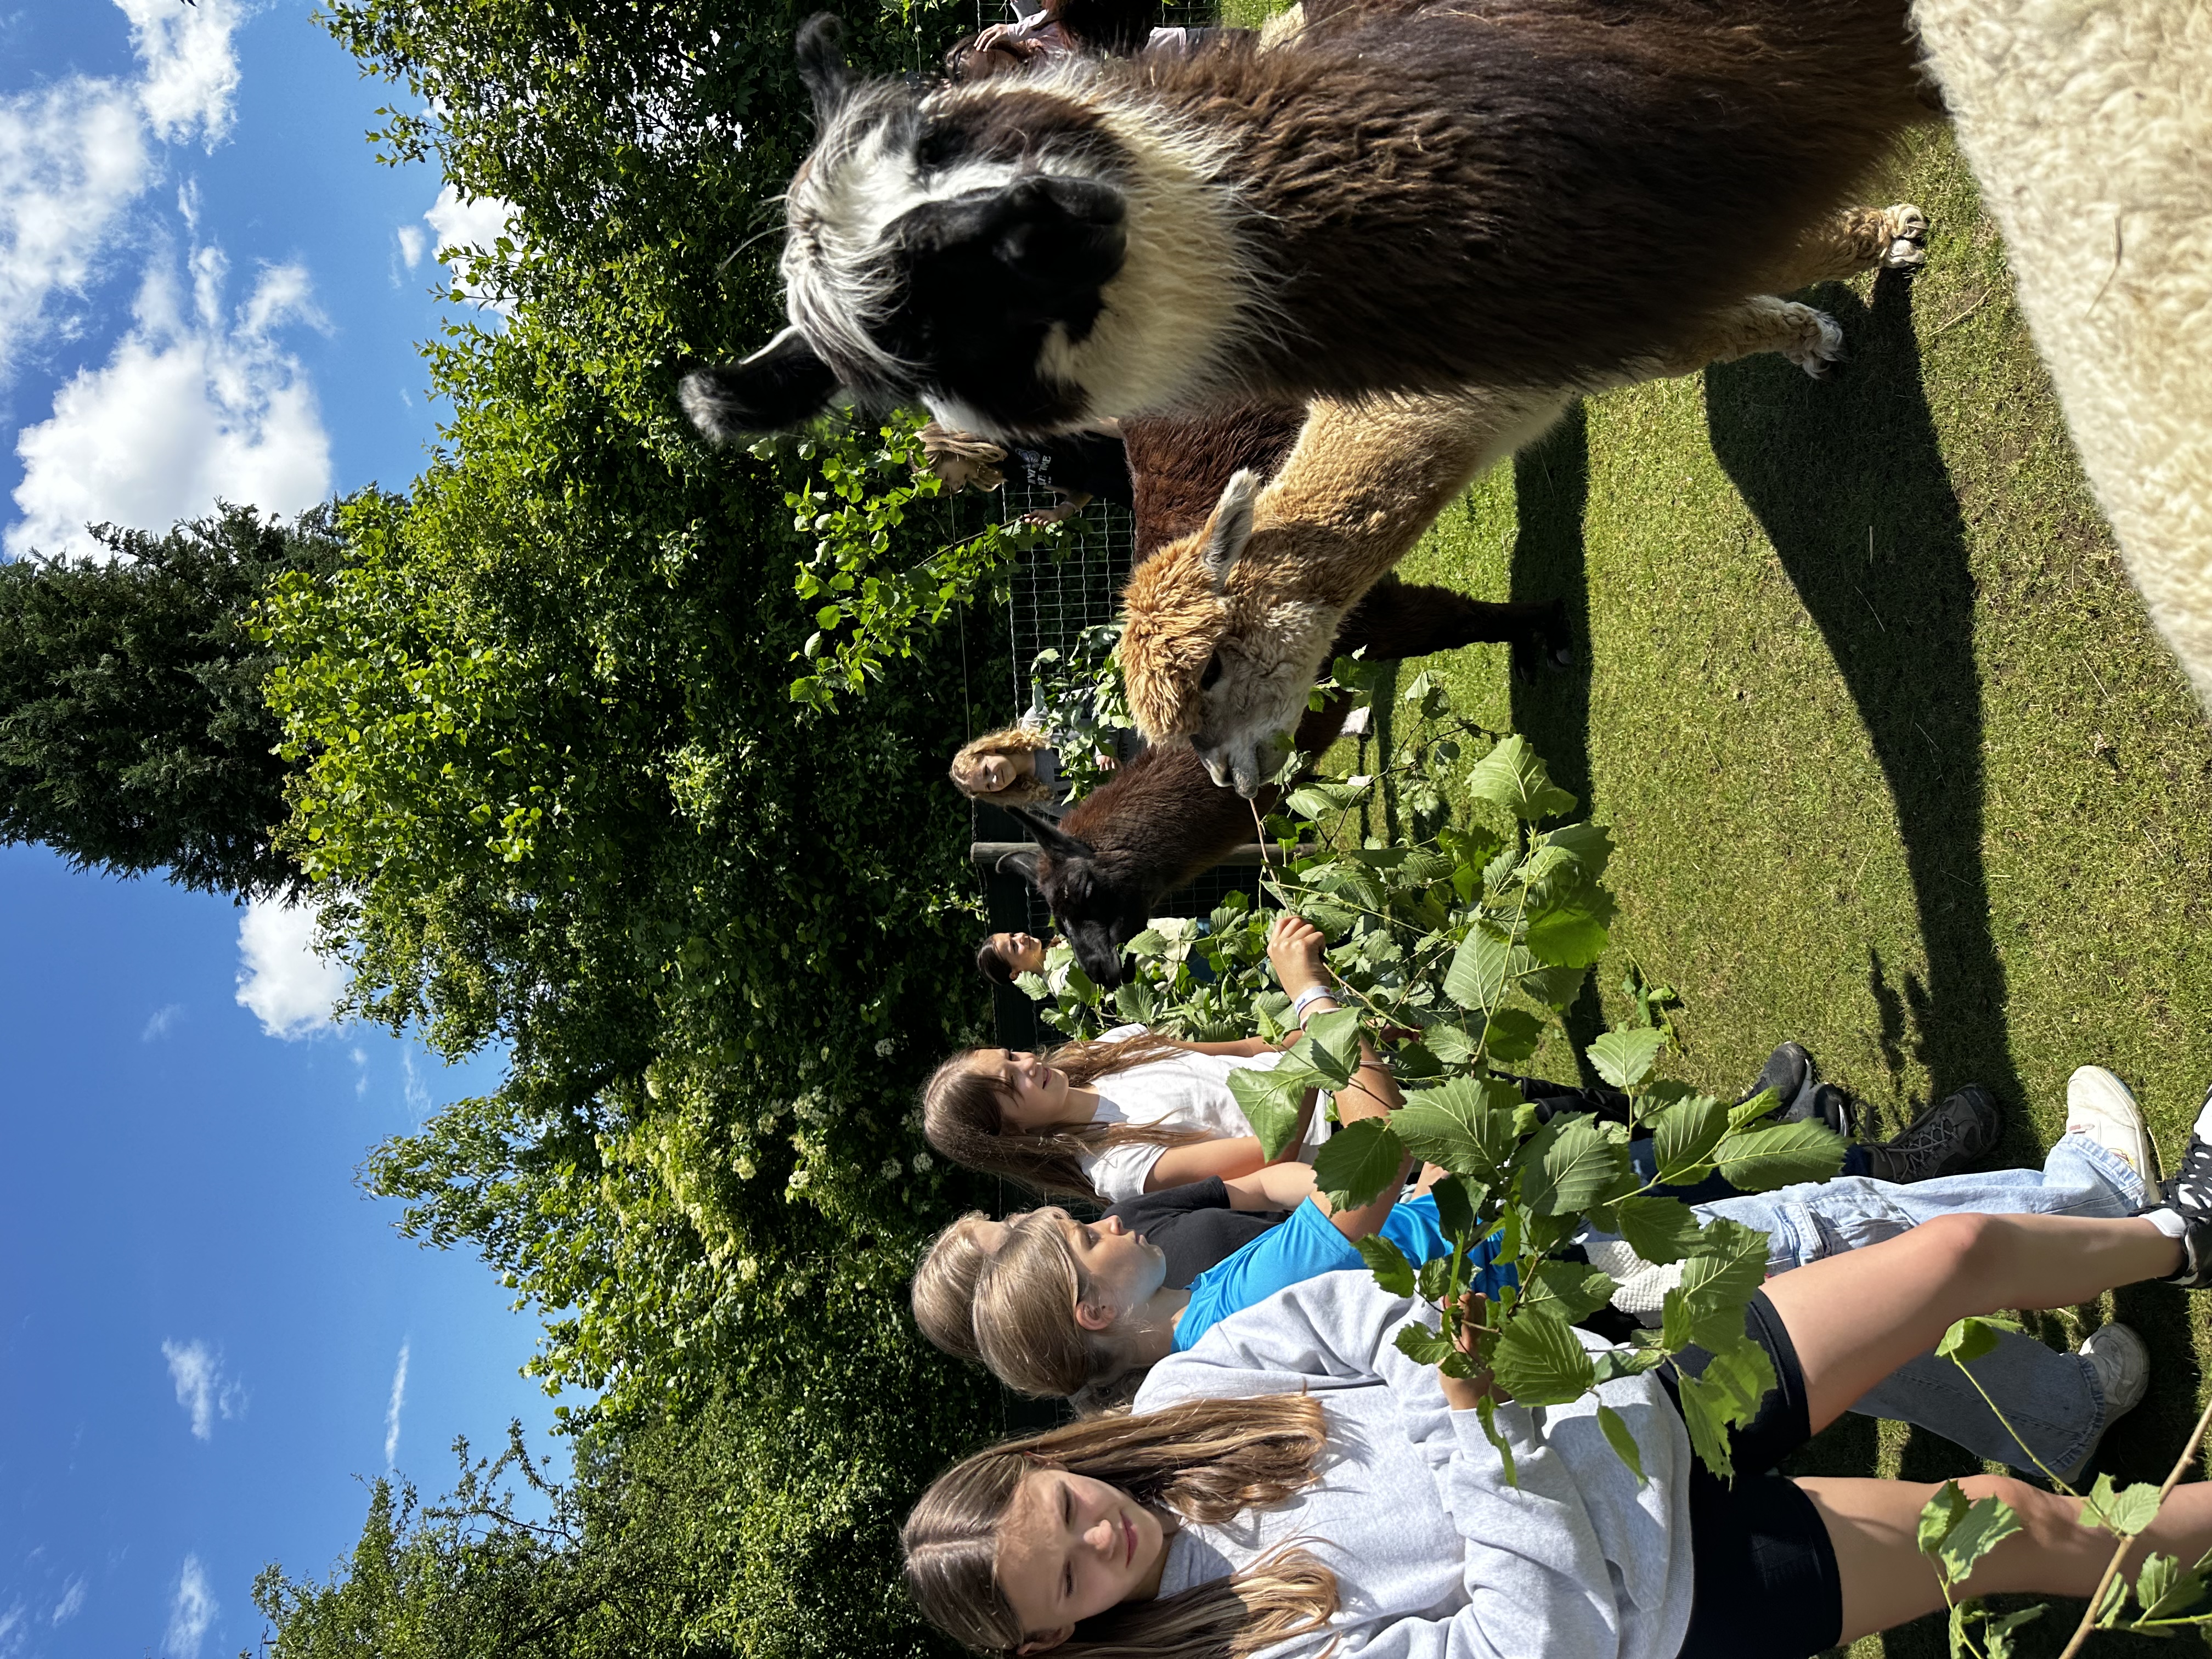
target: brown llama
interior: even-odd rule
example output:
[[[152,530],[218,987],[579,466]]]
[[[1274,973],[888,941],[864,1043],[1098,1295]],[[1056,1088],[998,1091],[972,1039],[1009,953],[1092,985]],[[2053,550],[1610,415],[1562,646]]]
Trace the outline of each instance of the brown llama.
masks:
[[[1145,927],[1156,903],[1255,836],[1254,803],[1212,784],[1191,748],[1182,744],[1139,753],[1058,823],[1013,808],[1040,846],[1006,860],[1043,895],[1087,975],[1106,989],[1121,983],[1123,946]],[[1135,500],[1134,555],[1140,563],[1167,542],[1204,526],[1226,480],[1243,469],[1275,470],[1291,452],[1304,424],[1303,410],[1251,409],[1200,421],[1164,419],[1132,422],[1124,428]],[[1556,603],[1487,604],[1442,587],[1417,586],[1388,580],[1375,586],[1342,620],[1336,643],[1342,654],[1364,647],[1373,660],[1397,659],[1482,641],[1506,641],[1517,674],[1532,676],[1547,658],[1563,660],[1568,647],[1564,607]],[[1300,751],[1316,755],[1336,738],[1350,711],[1341,698],[1302,715],[1295,739]],[[1255,802],[1264,814],[1280,792],[1266,789]]]
[[[1270,772],[1344,618],[1364,592],[1413,547],[1436,517],[1480,471],[1548,428],[1581,388],[1558,386],[1540,389],[1466,388],[1453,395],[1314,403],[1297,445],[1269,484],[1255,468],[1232,477],[1209,524],[1163,549],[1136,569],[1124,592],[1126,628],[1119,652],[1138,726],[1155,744],[1188,737],[1212,778],[1250,795]],[[1817,374],[1835,349],[1832,321],[1800,304],[1760,295],[1719,313],[1669,356],[1636,366],[1623,380],[1691,372],[1707,362],[1776,349]],[[1909,267],[1923,260],[1927,222],[1917,208],[1850,210],[1801,245],[1796,267],[1784,273],[1795,285],[1881,264]]]
[[[783,269],[791,327],[751,359],[688,376],[682,394],[693,421],[714,437],[799,423],[844,388],[868,404],[926,402],[947,425],[1015,436],[1061,431],[1098,418],[1505,385],[1591,384],[1674,355],[1741,296],[1770,289],[1802,237],[1836,209],[1908,124],[1929,114],[1904,0],[1355,0],[1278,44],[1224,37],[1183,55],[1065,58],[1042,71],[935,87],[851,80],[837,55],[836,20],[817,16],[799,31],[800,71],[815,95],[822,136],[790,185]]]

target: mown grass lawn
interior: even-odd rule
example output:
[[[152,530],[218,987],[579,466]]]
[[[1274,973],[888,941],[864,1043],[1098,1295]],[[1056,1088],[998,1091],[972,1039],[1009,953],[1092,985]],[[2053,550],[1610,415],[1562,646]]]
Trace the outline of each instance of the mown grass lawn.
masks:
[[[2082,1062],[2109,1065],[2135,1086],[2171,1157],[2211,1080],[2212,733],[2126,580],[2010,293],[2002,249],[1947,137],[1918,141],[1881,198],[1918,201],[1935,223],[1927,271],[1814,289],[1846,331],[1850,360],[1826,383],[1767,358],[1597,398],[1538,447],[1476,485],[1401,570],[1493,598],[1565,598],[1577,617],[1581,666],[1528,688],[1510,686],[1501,647],[1430,659],[1471,719],[1523,732],[1616,834],[1617,947],[1595,976],[1608,1015],[1630,961],[1681,992],[1680,1072],[1719,1089],[1748,1079],[1774,1042],[1794,1036],[1891,1127],[1965,1081],[1992,1086],[2012,1115],[2002,1160],[2031,1164],[2063,1128],[2066,1077]],[[2162,1476],[2197,1408],[2206,1354],[2205,1303],[2157,1289],[2122,1294],[2117,1310],[2150,1339],[2157,1366],[2151,1399],[2107,1439],[2106,1466],[2136,1479]],[[1815,1450],[1820,1468],[1936,1477],[1967,1468],[1948,1444],[1846,1421]],[[1928,1624],[1889,1638],[1896,1654],[1942,1652],[1942,1630]],[[2112,1308],[2054,1317],[2047,1334],[2079,1335]],[[1574,1058],[1561,1042],[1539,1060],[1563,1076]],[[1572,1024],[1593,1030],[1602,1015],[1587,997]],[[2039,1626],[2053,1651],[2071,1617]]]

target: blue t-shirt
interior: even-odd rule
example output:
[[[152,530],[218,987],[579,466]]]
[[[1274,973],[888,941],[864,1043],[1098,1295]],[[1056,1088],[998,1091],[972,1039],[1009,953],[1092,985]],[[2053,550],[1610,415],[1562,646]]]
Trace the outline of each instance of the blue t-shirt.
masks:
[[[1325,1213],[1309,1198],[1285,1220],[1196,1277],[1190,1285],[1189,1301],[1173,1333],[1174,1351],[1188,1351],[1218,1321],[1293,1285],[1327,1273],[1365,1267],[1364,1258]],[[1434,1198],[1425,1194],[1395,1204],[1379,1231],[1415,1267],[1449,1252]],[[1469,1255],[1469,1289],[1492,1296],[1518,1280],[1511,1264],[1496,1264],[1498,1241],[1494,1233]]]

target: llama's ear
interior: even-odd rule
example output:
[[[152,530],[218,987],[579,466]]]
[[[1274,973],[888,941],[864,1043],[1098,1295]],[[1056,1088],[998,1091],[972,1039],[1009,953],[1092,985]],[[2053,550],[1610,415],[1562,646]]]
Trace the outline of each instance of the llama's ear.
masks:
[[[835,15],[825,12],[814,15],[800,26],[795,41],[799,76],[811,95],[817,125],[825,125],[848,95],[854,79],[842,53],[842,24]]]
[[[1246,468],[1232,475],[1207,525],[1200,561],[1215,590],[1219,592],[1253,533],[1255,505],[1263,483],[1258,472]]]
[[[1026,849],[1000,856],[994,867],[1000,872],[1010,871],[1018,875],[1034,890],[1039,887],[1038,866],[1038,853],[1034,849]]]
[[[694,372],[684,378],[678,388],[679,401],[696,427],[710,440],[721,443],[740,436],[787,429],[803,423],[825,410],[839,388],[836,375],[793,327],[788,327],[759,351],[737,363]]]
[[[1044,853],[1063,859],[1089,859],[1096,856],[1095,849],[1079,838],[1067,835],[1053,820],[1019,806],[1009,806],[1005,809],[1027,830]]]

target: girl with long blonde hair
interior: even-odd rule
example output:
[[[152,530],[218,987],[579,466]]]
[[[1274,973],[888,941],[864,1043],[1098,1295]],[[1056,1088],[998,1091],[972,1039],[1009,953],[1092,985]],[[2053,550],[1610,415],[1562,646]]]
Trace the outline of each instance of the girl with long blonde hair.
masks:
[[[1692,1460],[1674,1368],[1617,1377],[1540,1416],[1506,1397],[1480,1371],[1462,1378],[1414,1362],[1395,1340],[1422,1304],[1384,1292],[1368,1273],[1328,1273],[1223,1320],[1197,1347],[1155,1364],[1128,1413],[1006,1443],[958,1464],[922,1495],[904,1534],[908,1586],[937,1627],[978,1652],[1015,1659],[1057,1650],[1070,1659],[1237,1659],[1265,1648],[1279,1659],[1316,1659],[1341,1642],[1367,1659],[1541,1654],[1798,1659],[1945,1607],[1948,1593],[1917,1547],[1917,1519],[1938,1486],[1887,1480],[1786,1477],[1766,1472],[1964,1316],[2074,1305],[2145,1279],[2212,1288],[2212,1102],[2160,1206],[2136,1217],[1954,1214],[1771,1280],[1745,1314],[1776,1379],[1752,1420],[1729,1432],[1735,1479],[1726,1483]],[[1968,1498],[2001,1498],[2021,1522],[1949,1595],[2091,1594],[2105,1572],[2114,1540],[2080,1522],[2081,1503],[2008,1477],[1978,1475],[1959,1482]],[[2212,1483],[2174,1488],[2139,1547],[2191,1560],[2212,1548]]]

